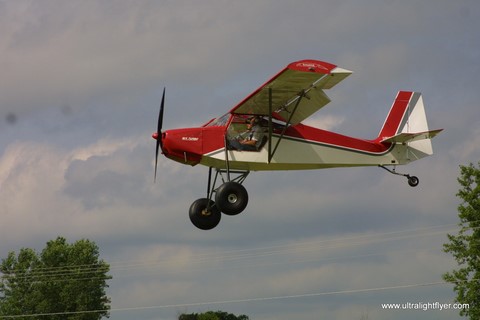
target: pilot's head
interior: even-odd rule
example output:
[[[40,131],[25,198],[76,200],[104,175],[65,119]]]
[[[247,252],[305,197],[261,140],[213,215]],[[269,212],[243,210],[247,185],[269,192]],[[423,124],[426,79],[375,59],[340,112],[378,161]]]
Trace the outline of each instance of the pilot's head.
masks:
[[[247,124],[251,125],[252,126],[253,126],[259,123],[260,122],[260,118],[257,116],[253,116],[247,120]]]

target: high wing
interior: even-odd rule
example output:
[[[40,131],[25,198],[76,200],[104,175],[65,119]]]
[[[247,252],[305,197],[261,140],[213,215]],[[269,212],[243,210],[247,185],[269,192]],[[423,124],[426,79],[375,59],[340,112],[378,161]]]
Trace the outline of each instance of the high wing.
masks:
[[[326,62],[315,60],[301,60],[296,62],[291,63],[233,108],[229,113],[238,114],[246,114],[267,115],[294,125],[304,120],[331,101],[322,89],[330,89],[353,72],[340,68],[335,65]]]

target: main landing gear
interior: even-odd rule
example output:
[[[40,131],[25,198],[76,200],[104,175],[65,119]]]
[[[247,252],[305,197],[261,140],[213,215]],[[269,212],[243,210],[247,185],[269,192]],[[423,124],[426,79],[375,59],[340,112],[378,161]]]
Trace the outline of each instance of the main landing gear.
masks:
[[[411,187],[415,187],[419,184],[419,180],[418,177],[407,174],[398,173],[395,171],[395,167],[392,169],[387,168],[386,166],[380,165],[379,166],[379,167],[384,169],[389,172],[393,174],[403,176],[407,178],[408,183]]]
[[[204,230],[209,230],[215,228],[221,220],[221,213],[228,215],[236,215],[242,212],[246,207],[248,203],[248,194],[245,188],[242,184],[248,175],[250,171],[234,171],[230,170],[216,169],[212,185],[212,168],[209,168],[209,173],[207,189],[207,197],[199,199],[193,202],[189,210],[189,216],[192,223],[198,228]],[[217,188],[216,186],[219,176],[222,184]],[[232,174],[236,176],[232,180],[231,177]],[[215,201],[211,200],[214,196]]]

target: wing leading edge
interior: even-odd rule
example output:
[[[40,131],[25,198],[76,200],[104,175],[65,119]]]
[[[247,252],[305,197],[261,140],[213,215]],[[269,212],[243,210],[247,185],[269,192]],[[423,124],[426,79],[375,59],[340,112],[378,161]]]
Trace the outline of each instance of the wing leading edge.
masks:
[[[331,88],[353,72],[340,68],[335,65],[326,62],[315,60],[301,60],[290,64],[233,108],[229,113],[240,114],[247,114],[270,115],[270,109],[274,118],[285,121],[290,120],[289,124],[296,124],[304,120],[327,104],[330,100],[323,90]]]

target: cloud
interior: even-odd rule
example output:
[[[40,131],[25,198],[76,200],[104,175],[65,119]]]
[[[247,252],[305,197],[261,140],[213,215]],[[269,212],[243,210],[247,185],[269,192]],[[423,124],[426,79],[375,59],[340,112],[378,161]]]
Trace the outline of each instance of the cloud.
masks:
[[[424,3],[374,0],[367,3],[329,1],[323,2],[250,1],[236,2],[215,1],[119,2],[86,1],[78,2],[42,1],[0,2],[0,26],[4,31],[0,43],[0,118],[5,126],[0,125],[0,253],[40,245],[60,234],[73,239],[86,237],[98,242],[112,269],[111,293],[114,307],[135,307],[339,291],[430,281],[453,267],[451,259],[440,252],[447,226],[436,233],[421,228],[455,224],[458,165],[477,161],[478,84],[477,2],[428,1]],[[356,72],[340,85],[327,93],[333,102],[308,121],[311,125],[361,137],[376,136],[398,89],[422,90],[431,126],[446,128],[434,141],[435,155],[397,170],[419,176],[420,186],[410,189],[404,179],[371,167],[298,172],[251,173],[245,183],[251,199],[246,211],[237,217],[223,217],[219,227],[206,233],[194,228],[187,217],[189,204],[205,195],[207,168],[183,166],[160,157],[158,181],[153,185],[153,144],[149,131],[154,131],[162,87],[167,86],[166,128],[198,125],[225,112],[289,62],[307,58],[323,59]],[[451,287],[414,289],[218,305],[153,309],[111,314],[123,320],[134,317],[173,318],[181,311],[199,312],[216,307],[264,319],[313,319],[320,313],[327,318],[359,318],[366,313],[372,317],[402,319],[412,314],[381,311],[379,301],[402,302],[407,299],[452,301]],[[420,316],[432,319],[455,319],[456,313],[428,313]],[[392,234],[388,233],[419,228],[418,232]]]
[[[50,226],[55,222],[58,215],[64,216],[67,209],[75,212],[75,206],[57,197],[60,190],[62,178],[62,171],[66,166],[65,160],[55,152],[53,148],[45,145],[41,146],[24,142],[9,146],[1,158],[0,167],[0,183],[2,191],[0,195],[2,206],[2,219],[1,230],[3,243],[14,241],[30,241],[50,230]],[[2,251],[7,249],[2,245]]]
[[[343,117],[339,117],[332,115],[330,115],[326,117],[315,117],[304,121],[304,124],[325,130],[329,130],[334,131],[337,126],[341,124],[344,120],[344,118]]]
[[[135,145],[130,141],[101,141],[93,145],[71,150],[59,149],[51,145],[25,142],[11,144],[2,155],[0,166],[0,185],[2,185],[1,201],[3,205],[2,214],[5,220],[2,224],[2,237],[31,239],[45,233],[54,234],[61,230],[66,233],[80,235],[86,232],[92,236],[113,232],[109,227],[112,224],[125,229],[139,225],[145,226],[147,222],[142,218],[142,213],[148,210],[154,201],[147,198],[153,196],[151,177],[151,160],[143,155],[143,146]]]
[[[474,159],[479,159],[479,148],[478,148],[480,141],[480,128],[474,125],[474,126],[465,130],[466,134],[464,136],[469,137],[461,141],[451,150],[451,154],[458,158],[462,159],[462,164],[468,164],[467,161],[471,161],[475,164],[479,163],[471,160]]]

